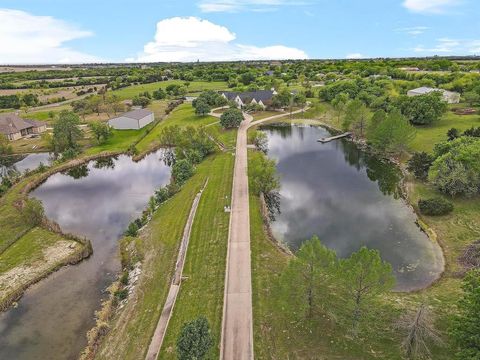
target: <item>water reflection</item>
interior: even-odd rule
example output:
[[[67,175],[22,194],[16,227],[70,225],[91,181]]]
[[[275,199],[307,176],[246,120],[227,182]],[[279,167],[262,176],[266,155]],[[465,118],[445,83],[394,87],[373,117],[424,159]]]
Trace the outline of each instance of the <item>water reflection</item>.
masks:
[[[53,175],[30,195],[43,201],[47,216],[60,224],[63,230],[91,239],[94,251],[91,258],[75,266],[65,268],[28,290],[20,302],[18,307],[0,315],[0,359],[67,359],[76,358],[86,343],[86,331],[94,325],[94,312],[99,306],[105,290],[114,278],[119,266],[117,241],[131,220],[139,216],[156,189],[169,183],[170,170],[161,159],[160,152],[148,156],[141,161],[136,163],[126,156],[115,158],[98,160],[67,172]]]
[[[33,153],[26,155],[18,155],[12,156],[0,157],[0,178],[6,176],[12,171],[22,173],[27,170],[35,170],[41,164],[50,165],[54,158],[48,153]]]
[[[281,213],[272,225],[272,229],[276,237],[285,242],[293,249],[297,249],[304,240],[316,234],[329,247],[335,249],[340,257],[345,257],[358,250],[362,245],[380,250],[382,257],[391,263],[394,268],[397,279],[398,289],[411,289],[421,287],[431,282],[442,269],[443,261],[439,247],[431,242],[426,235],[415,225],[416,215],[399,198],[399,190],[398,185],[401,175],[395,167],[367,155],[347,140],[321,144],[316,139],[330,135],[326,130],[318,127],[306,127],[290,126],[288,127],[266,127],[269,143],[269,157],[276,159],[278,163],[277,167],[281,177]]]

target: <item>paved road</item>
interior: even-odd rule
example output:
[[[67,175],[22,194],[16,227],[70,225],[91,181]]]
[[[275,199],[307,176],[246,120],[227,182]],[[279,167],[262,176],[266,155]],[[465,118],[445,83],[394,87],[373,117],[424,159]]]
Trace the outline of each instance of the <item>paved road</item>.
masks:
[[[232,202],[227,259],[227,264],[222,328],[221,359],[228,360],[253,359],[253,332],[252,309],[251,266],[250,241],[249,203],[248,190],[247,161],[247,130],[253,118],[245,113],[245,119],[241,124],[237,134],[236,154],[232,194]]]
[[[290,113],[283,113],[268,118],[253,122],[252,115],[244,114],[244,120],[241,124],[237,134],[236,153],[232,194],[232,210],[230,220],[224,302],[221,347],[221,360],[250,360],[254,359],[251,271],[250,229],[248,179],[247,170],[247,131],[249,127],[271,120],[288,116]],[[298,113],[303,110],[293,112]]]

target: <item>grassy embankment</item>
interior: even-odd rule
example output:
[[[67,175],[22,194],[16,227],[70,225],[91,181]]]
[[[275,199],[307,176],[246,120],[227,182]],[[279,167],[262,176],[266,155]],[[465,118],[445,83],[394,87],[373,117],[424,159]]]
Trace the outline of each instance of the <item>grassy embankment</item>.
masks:
[[[184,321],[190,320],[201,314],[209,318],[216,344],[211,354],[217,354],[220,335],[221,315],[223,303],[223,286],[228,229],[228,214],[224,213],[224,207],[229,201],[226,197],[230,197],[234,156],[229,153],[219,153],[208,158],[198,166],[196,173],[184,186],[180,192],[159,208],[146,228],[141,233],[137,242],[145,255],[142,266],[142,274],[133,296],[125,307],[116,317],[98,355],[99,359],[139,359],[144,357],[157,322],[167,294],[183,229],[194,197],[208,177],[210,182],[205,190],[198,208],[192,231],[184,272],[185,279],[182,283],[181,290],[169,326],[162,358],[175,358],[172,348],[179,330]]]
[[[23,180],[7,192],[0,200],[0,253],[0,310],[5,308],[12,300],[19,297],[30,284],[34,283],[66,263],[78,262],[83,256],[85,246],[71,239],[41,227],[35,227],[28,224],[18,206],[24,198],[23,189],[31,182],[45,176],[44,174],[35,174]]]
[[[414,310],[423,302],[427,303],[436,317],[435,325],[442,333],[444,345],[440,347],[436,346],[432,347],[432,359],[452,359],[453,351],[447,335],[451,312],[460,294],[460,279],[457,274],[461,269],[458,263],[458,257],[467,245],[480,238],[480,199],[450,199],[455,205],[455,211],[448,216],[436,217],[420,216],[421,220],[435,232],[439,243],[443,249],[446,261],[446,270],[442,278],[427,289],[413,293],[389,293],[380,300],[378,309],[371,319],[367,319],[368,328],[362,331],[360,339],[354,340],[348,337],[348,331],[322,317],[317,318],[310,323],[296,324],[289,315],[296,310],[294,304],[280,311],[274,300],[276,296],[274,283],[276,278],[281,272],[287,260],[276,248],[266,236],[263,228],[258,199],[251,197],[251,223],[254,300],[254,327],[256,356],[261,359],[288,358],[316,358],[319,354],[327,358],[358,359],[370,359],[379,358],[402,359],[400,344],[403,339],[394,324],[401,314],[408,310]],[[478,126],[478,116],[461,116],[448,113],[437,123],[429,127],[417,128],[417,138],[410,144],[410,151],[431,151],[436,142],[446,140],[446,131],[454,126],[462,131],[473,126]],[[339,120],[328,104],[315,102],[312,108],[301,118],[312,118],[333,127],[339,128]],[[415,207],[419,198],[441,195],[429,185],[416,181],[409,176],[406,180],[410,203]]]

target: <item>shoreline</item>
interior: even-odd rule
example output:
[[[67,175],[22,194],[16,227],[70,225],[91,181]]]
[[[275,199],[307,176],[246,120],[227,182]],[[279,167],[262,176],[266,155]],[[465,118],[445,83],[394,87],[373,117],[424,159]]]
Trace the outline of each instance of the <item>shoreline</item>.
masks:
[[[360,150],[370,155],[375,156],[382,160],[387,161],[397,168],[402,175],[399,183],[400,195],[402,201],[415,215],[415,223],[421,232],[423,232],[431,243],[438,248],[438,253],[442,260],[442,269],[434,279],[426,285],[416,288],[408,290],[392,290],[393,293],[402,294],[412,294],[421,292],[430,288],[439,282],[443,279],[446,271],[447,265],[444,248],[435,231],[429,226],[410,200],[411,193],[408,184],[414,184],[407,180],[409,175],[406,171],[405,167],[393,157],[381,156],[363,141],[351,137],[346,139],[354,144]],[[320,120],[314,119],[283,119],[283,120],[265,124],[272,125],[276,123],[302,124],[315,125],[325,128],[334,135],[342,131]],[[285,252],[283,244],[276,239],[271,231],[270,222],[267,218],[265,223],[265,216],[263,212],[264,202],[260,199],[262,207],[262,215],[265,224],[267,237],[283,252]],[[295,256],[287,246],[288,250],[287,254]]]

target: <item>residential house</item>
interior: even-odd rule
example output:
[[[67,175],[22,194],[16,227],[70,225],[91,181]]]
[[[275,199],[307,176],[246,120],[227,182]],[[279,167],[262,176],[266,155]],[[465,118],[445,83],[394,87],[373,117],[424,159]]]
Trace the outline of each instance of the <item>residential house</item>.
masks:
[[[154,113],[147,109],[135,109],[113,118],[108,121],[108,123],[112,128],[121,130],[132,129],[140,129],[153,122],[154,120]]]
[[[438,92],[442,93],[443,99],[446,102],[450,104],[456,104],[460,102],[460,94],[455,92],[448,91],[443,89],[426,87],[422,87],[414,89],[408,91],[407,94],[409,96],[418,96],[428,94],[432,92]]]
[[[264,109],[270,107],[272,103],[273,96],[277,94],[275,90],[257,90],[259,91],[245,92],[222,92],[221,95],[228,100],[236,103],[239,108],[242,108],[249,105],[253,105],[257,104],[263,107]]]
[[[5,114],[0,114],[0,132],[4,135],[10,140],[16,140],[32,135],[40,134],[46,131],[46,123],[21,118],[18,114],[12,113],[7,113]]]

